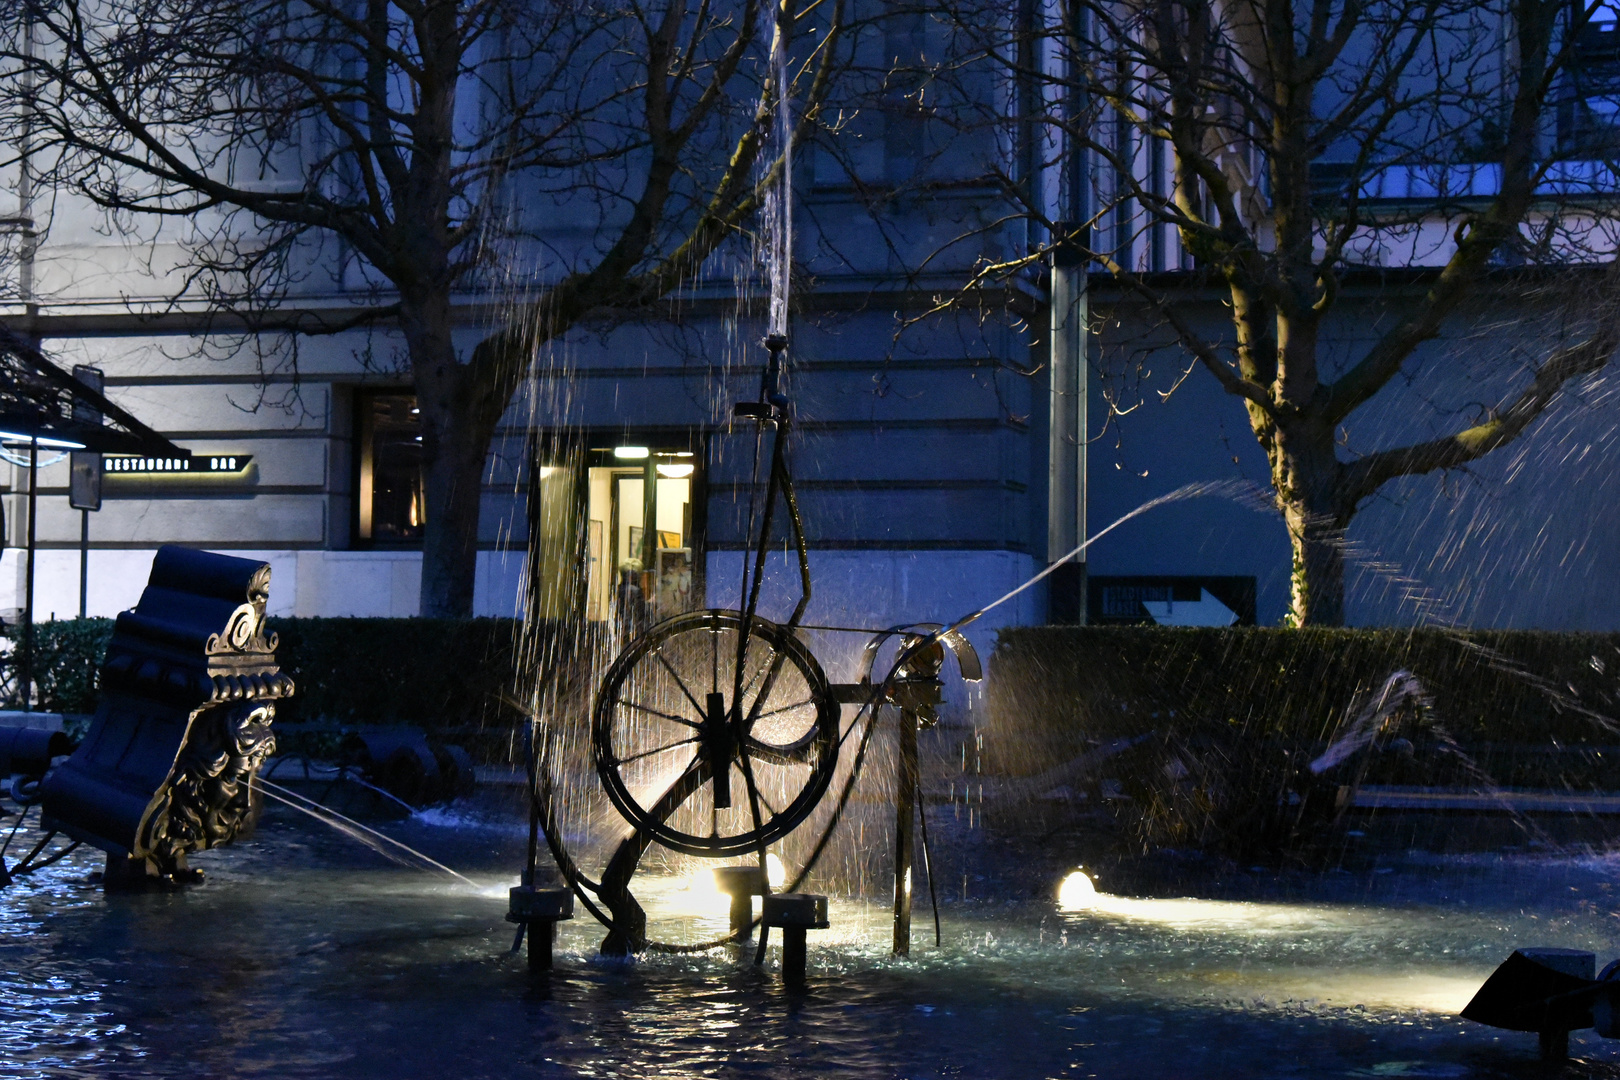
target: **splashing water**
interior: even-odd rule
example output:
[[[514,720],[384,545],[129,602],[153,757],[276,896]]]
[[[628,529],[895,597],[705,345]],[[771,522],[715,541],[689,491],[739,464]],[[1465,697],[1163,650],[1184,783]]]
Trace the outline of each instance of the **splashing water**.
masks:
[[[777,170],[776,181],[766,193],[763,218],[764,246],[770,292],[768,333],[787,337],[793,243],[792,155],[793,145],[792,99],[788,65],[789,21],[791,17],[787,7],[779,5],[774,25],[769,64],[770,71],[768,95],[774,97],[774,138],[777,161],[770,166]]]
[[[443,872],[475,889],[480,887],[465,876],[403,843],[343,815],[297,793],[260,777],[254,783],[268,796],[353,839],[393,862],[414,869],[430,869]]]
[[[987,613],[1023,593],[1053,573],[1061,566],[1077,558],[1093,544],[1124,524],[1154,509],[1185,500],[1203,497],[1220,496],[1251,502],[1258,490],[1252,482],[1236,480],[1219,481],[1187,484],[1166,494],[1147,501],[1123,515],[1087,539],[1042,571],[985,606],[965,615],[949,626],[941,635],[962,629]]]

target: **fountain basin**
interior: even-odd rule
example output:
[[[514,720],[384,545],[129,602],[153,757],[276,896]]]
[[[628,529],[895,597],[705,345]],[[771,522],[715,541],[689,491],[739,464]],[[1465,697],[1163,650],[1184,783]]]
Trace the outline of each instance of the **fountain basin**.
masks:
[[[1454,1016],[1504,954],[1526,942],[1591,950],[1604,960],[1620,952],[1609,908],[1620,860],[1571,856],[1411,856],[1373,872],[1283,880],[1256,874],[1198,896],[1114,896],[1104,877],[1092,902],[1063,911],[1051,898],[1010,902],[945,892],[943,950],[918,937],[910,959],[891,959],[888,898],[831,898],[829,927],[810,940],[804,996],[789,997],[772,971],[752,968],[752,947],[611,961],[596,956],[600,930],[589,919],[557,924],[556,970],[533,981],[521,957],[502,958],[512,939],[504,913],[523,834],[513,819],[437,811],[385,827],[395,836],[465,871],[477,887],[402,869],[274,806],[251,842],[204,855],[209,884],[185,893],[105,897],[85,880],[100,860],[76,854],[0,895],[0,1076],[334,1076],[815,1075],[837,1077],[1106,1077],[1343,1075],[1500,1076],[1536,1066],[1536,1039],[1481,1027]],[[693,893],[686,878],[649,876],[642,891],[649,918],[679,921],[696,941],[725,932],[730,905],[722,892]],[[1579,1031],[1571,1042],[1577,1070],[1620,1071],[1620,1046]]]

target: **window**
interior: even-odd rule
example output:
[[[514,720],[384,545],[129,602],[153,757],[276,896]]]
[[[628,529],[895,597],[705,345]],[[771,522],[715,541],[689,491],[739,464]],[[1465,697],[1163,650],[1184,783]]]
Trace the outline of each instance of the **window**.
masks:
[[[409,546],[421,543],[425,518],[420,415],[414,394],[391,391],[358,394],[356,513],[356,539],[362,546]]]
[[[587,522],[587,617],[596,621],[625,616],[619,610],[627,583],[634,584],[650,618],[663,618],[701,605],[701,596],[694,591],[693,498],[697,456],[688,449],[627,445],[593,450],[588,471]],[[646,481],[654,479],[650,493]]]
[[[529,547],[527,603],[542,619],[584,619],[609,624],[620,633],[634,633],[653,622],[703,605],[701,557],[702,502],[701,443],[690,439],[671,444],[622,433],[574,433],[536,433],[532,472],[524,482]]]
[[[1570,23],[1575,35],[1558,105],[1558,139],[1561,152],[1610,156],[1620,147],[1620,4],[1599,4],[1592,8],[1578,0],[1571,7]]]

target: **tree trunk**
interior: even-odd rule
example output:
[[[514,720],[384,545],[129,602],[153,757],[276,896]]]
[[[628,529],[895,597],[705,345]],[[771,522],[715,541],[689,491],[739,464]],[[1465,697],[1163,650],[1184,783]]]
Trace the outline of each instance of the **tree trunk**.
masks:
[[[434,618],[467,618],[473,615],[482,479],[489,433],[471,431],[472,424],[450,425],[431,460],[424,456],[425,526],[423,536],[423,563],[420,587],[420,615]]]
[[[447,293],[402,301],[401,322],[411,359],[422,431],[422,467],[424,491],[423,564],[420,585],[419,614],[430,618],[468,618],[473,614],[482,483],[489,444],[506,402],[499,390],[483,384],[482,371],[458,360],[451,338],[451,311]]]
[[[1258,426],[1257,431],[1271,458],[1273,488],[1289,535],[1292,553],[1290,608],[1285,620],[1288,626],[1343,626],[1345,617],[1344,588],[1344,536],[1355,509],[1343,498],[1343,464],[1338,460],[1330,429],[1307,416],[1294,416],[1288,424]]]
[[[1286,621],[1289,626],[1343,626],[1345,618],[1344,573],[1344,549],[1345,525],[1328,514],[1311,512],[1302,505],[1284,503],[1283,510],[1292,548],[1291,604]]]

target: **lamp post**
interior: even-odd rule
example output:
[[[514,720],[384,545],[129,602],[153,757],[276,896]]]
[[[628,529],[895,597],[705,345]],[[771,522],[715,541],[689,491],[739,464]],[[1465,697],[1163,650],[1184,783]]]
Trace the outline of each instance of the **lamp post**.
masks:
[[[1089,375],[1086,350],[1088,313],[1085,257],[1073,243],[1063,242],[1055,249],[1050,278],[1050,376],[1048,522],[1048,564],[1061,560],[1086,540],[1087,407]],[[1084,553],[1053,571],[1048,586],[1048,622],[1069,624],[1086,622],[1086,558]]]
[[[79,616],[82,620],[87,614],[89,514],[101,510],[104,461],[99,451],[74,451],[70,456],[69,504],[81,512],[79,604]],[[87,365],[76,365],[73,370],[73,377],[99,394],[104,390],[104,373],[98,369]],[[73,418],[78,423],[98,425],[105,423],[101,412],[88,402],[76,396],[73,408]]]
[[[1065,171],[1060,185],[1064,219],[1054,222],[1049,291],[1049,344],[1048,565],[1062,560],[1086,542],[1088,410],[1089,395],[1087,270],[1089,258],[1091,204],[1087,155],[1072,134],[1066,140]],[[1048,623],[1086,624],[1087,620],[1087,553],[1083,552],[1054,570],[1048,580]],[[1082,124],[1088,105],[1080,51],[1085,27],[1075,24],[1067,37],[1067,92],[1063,103],[1071,129]],[[1084,20],[1083,10],[1073,17]]]
[[[38,447],[37,436],[29,439],[29,455],[26,542],[27,566],[25,583],[24,630],[23,653],[19,678],[19,691],[23,712],[31,711],[34,646],[34,597],[36,542]]]

